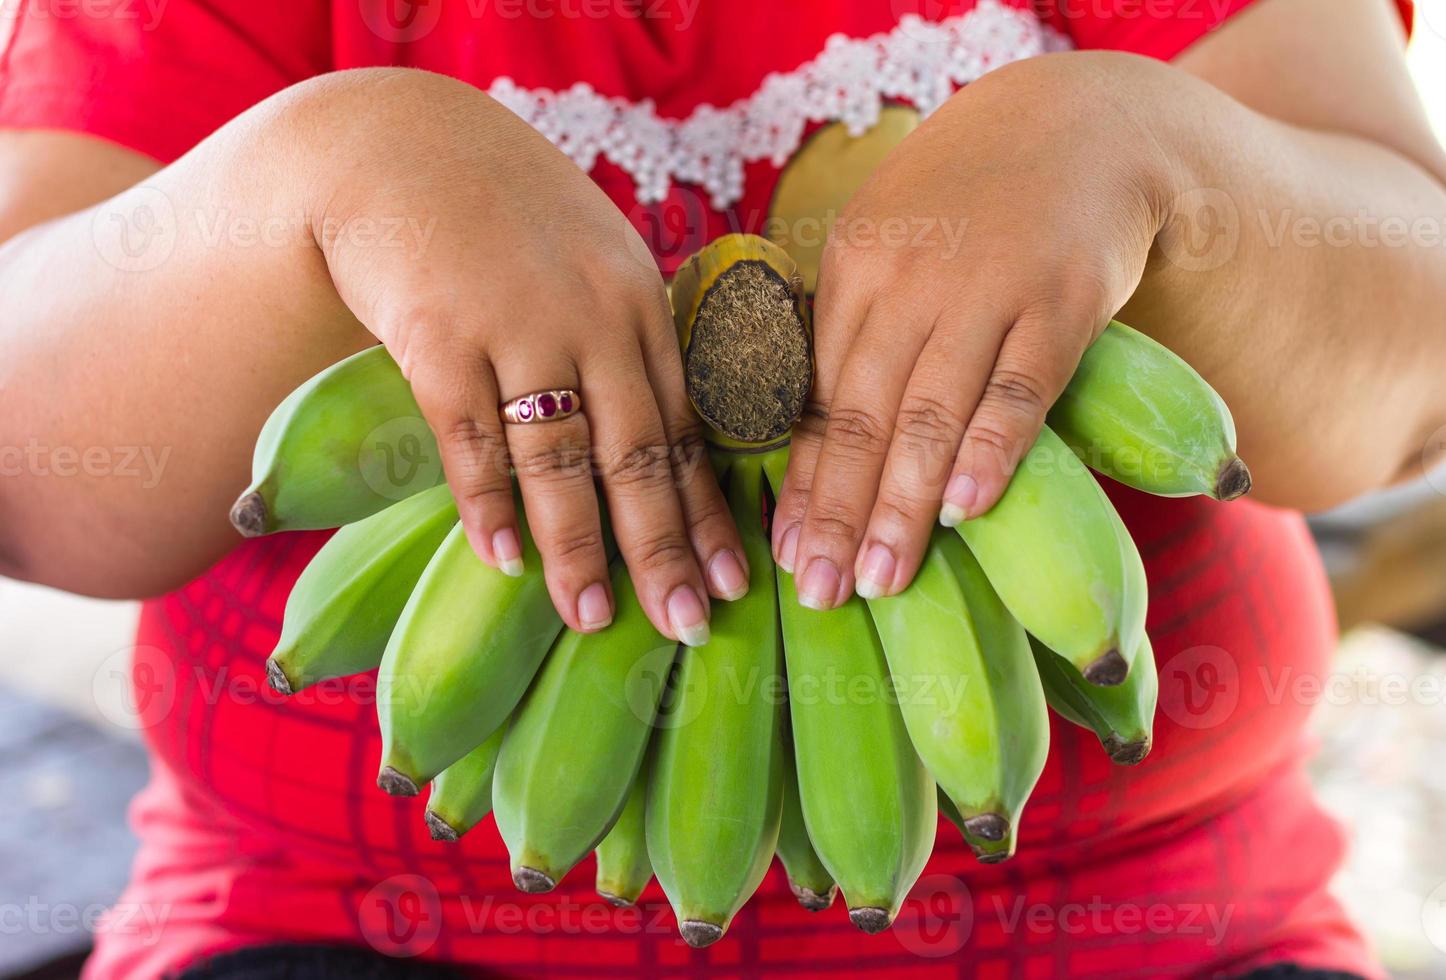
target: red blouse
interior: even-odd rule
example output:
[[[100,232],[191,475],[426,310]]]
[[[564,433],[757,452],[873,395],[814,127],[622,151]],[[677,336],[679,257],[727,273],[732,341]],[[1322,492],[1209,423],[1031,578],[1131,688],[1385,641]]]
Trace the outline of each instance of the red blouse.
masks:
[[[1251,504],[1159,499],[1108,487],[1144,556],[1152,594],[1148,623],[1162,677],[1154,753],[1138,768],[1113,767],[1090,734],[1055,720],[1050,760],[1025,816],[1016,860],[980,866],[947,823],[929,867],[891,932],[868,938],[851,927],[841,905],[815,916],[796,905],[777,866],[721,943],[699,952],[682,945],[656,883],[638,910],[614,910],[593,896],[590,860],[547,896],[523,896],[511,888],[506,852],[487,823],[455,845],[431,842],[422,821],[423,801],[388,798],[373,788],[380,752],[370,676],[331,682],[287,700],[270,694],[263,677],[290,586],[326,535],[297,533],[245,543],[199,580],[144,607],[133,671],[138,721],[154,754],[153,780],[132,807],[141,847],[129,889],[100,929],[87,977],[158,977],[221,949],[284,941],[370,944],[385,953],[450,961],[493,975],[745,975],[886,969],[897,975],[1003,977],[1209,975],[1283,961],[1379,976],[1379,969],[1325,887],[1342,854],[1342,836],[1313,800],[1304,773],[1306,703],[1289,692],[1328,669],[1334,618],[1318,557],[1299,516]],[[1071,46],[1127,49],[1167,60],[1252,0],[834,0],[383,0],[102,0],[80,4],[30,0],[0,24],[0,126],[86,131],[169,162],[246,107],[303,78],[333,69],[395,63],[443,72],[485,87],[568,151],[634,220],[666,269],[719,231],[760,228],[778,169],[811,128],[834,119],[865,129],[886,99],[929,108],[997,64]]]

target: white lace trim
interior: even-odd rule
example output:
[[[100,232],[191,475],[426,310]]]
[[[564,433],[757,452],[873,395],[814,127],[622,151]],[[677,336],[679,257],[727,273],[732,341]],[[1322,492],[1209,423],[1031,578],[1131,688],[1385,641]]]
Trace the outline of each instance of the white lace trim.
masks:
[[[652,203],[665,199],[673,181],[697,183],[709,193],[713,207],[724,210],[742,198],[745,164],[765,160],[781,167],[800,146],[806,126],[817,121],[843,121],[855,135],[870,129],[887,100],[906,100],[927,116],[957,89],[1001,64],[1069,47],[1069,40],[1027,11],[994,0],[981,0],[971,12],[934,23],[907,14],[892,31],[861,39],[832,35],[819,57],[791,72],[769,74],[757,92],[724,108],[703,104],[684,119],[661,118],[650,100],[637,103],[601,95],[584,82],[565,90],[523,89],[504,76],[491,83],[488,92],[546,136],[588,173],[602,155],[633,177],[639,202]]]

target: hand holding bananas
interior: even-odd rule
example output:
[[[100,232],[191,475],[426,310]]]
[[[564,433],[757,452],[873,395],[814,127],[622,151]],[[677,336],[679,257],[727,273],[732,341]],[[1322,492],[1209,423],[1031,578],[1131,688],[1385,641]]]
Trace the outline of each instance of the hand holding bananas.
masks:
[[[377,704],[384,749],[377,784],[392,795],[415,796],[431,784],[424,820],[438,840],[457,840],[493,812],[520,890],[548,892],[592,850],[598,853],[598,893],[614,904],[634,903],[655,873],[685,939],[697,947],[719,940],[778,854],[804,907],[824,911],[841,895],[852,923],[871,934],[889,927],[930,855],[940,812],[955,822],[981,862],[1009,859],[1048,750],[1048,708],[1095,733],[1116,763],[1137,764],[1148,754],[1156,691],[1154,664],[1143,626],[1147,587],[1132,540],[1096,481],[1070,450],[1087,446],[1168,459],[1176,465],[1129,474],[1136,486],[1164,494],[1214,491],[1218,473],[1243,475],[1228,411],[1202,379],[1164,347],[1117,323],[1090,350],[1062,400],[1057,433],[1047,427],[1031,454],[1048,454],[1050,466],[1023,467],[988,517],[932,531],[916,582],[892,596],[851,597],[836,608],[806,608],[794,577],[771,562],[765,525],[789,464],[787,440],[812,376],[810,324],[798,268],[783,250],[756,237],[725,236],[681,269],[672,294],[689,395],[705,419],[753,588],[717,608],[708,640],[693,649],[651,622],[629,565],[612,564],[613,624],[599,631],[579,632],[556,614],[530,524],[521,521],[518,575],[491,567],[476,556],[447,487],[424,489],[340,530],[316,557],[289,597],[283,636],[268,666],[273,686],[287,694],[329,677],[380,667]],[[319,374],[277,409],[256,450],[254,493],[305,511],[316,525],[357,518],[354,468],[371,448],[374,406],[405,404],[410,387],[385,350],[376,347]]]

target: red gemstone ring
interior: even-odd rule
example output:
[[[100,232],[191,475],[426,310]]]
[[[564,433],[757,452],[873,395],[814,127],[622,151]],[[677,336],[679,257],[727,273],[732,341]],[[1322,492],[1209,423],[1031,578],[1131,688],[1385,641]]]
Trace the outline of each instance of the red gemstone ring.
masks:
[[[501,414],[504,421],[511,424],[526,424],[559,420],[576,414],[581,409],[581,400],[578,392],[572,389],[555,389],[536,392],[509,400],[501,406]]]

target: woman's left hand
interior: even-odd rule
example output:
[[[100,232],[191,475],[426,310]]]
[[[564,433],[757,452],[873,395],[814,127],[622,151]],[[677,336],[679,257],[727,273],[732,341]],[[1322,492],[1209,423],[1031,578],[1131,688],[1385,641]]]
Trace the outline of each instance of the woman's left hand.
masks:
[[[898,593],[912,581],[936,520],[950,526],[985,513],[997,501],[1088,346],[1136,289],[1170,202],[1173,164],[1152,138],[1145,113],[1118,75],[1132,71],[1129,56],[1068,54],[1041,57],[1000,69],[959,92],[894,151],[839,218],[824,256],[815,308],[817,375],[812,402],[799,424],[773,530],[775,559],[798,576],[799,601],[816,609],[838,606],[856,589],[865,598]]]

